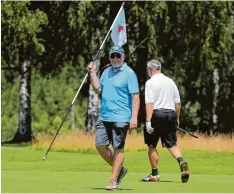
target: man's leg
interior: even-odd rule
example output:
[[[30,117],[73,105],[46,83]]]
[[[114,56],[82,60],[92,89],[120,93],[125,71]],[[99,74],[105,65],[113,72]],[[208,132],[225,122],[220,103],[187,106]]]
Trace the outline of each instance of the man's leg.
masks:
[[[168,149],[172,156],[176,159],[177,159],[178,162],[180,167],[181,173],[182,171],[181,177],[181,181],[184,183],[188,181],[190,173],[189,174],[188,167],[188,163],[185,161],[184,160],[181,153],[180,148],[178,146],[174,146],[170,148],[168,148]]]
[[[112,170],[112,174],[111,179],[118,181],[117,180],[118,176],[121,169],[123,165],[124,159],[124,149],[114,149],[113,164]]]
[[[148,147],[148,155],[152,170],[151,174],[146,176],[142,177],[142,181],[147,181],[145,182],[152,181],[156,182],[160,180],[158,169],[158,162],[159,158],[158,153],[156,147],[160,136],[159,131],[161,127],[160,123],[161,123],[160,119],[155,116],[155,114],[154,113],[151,120],[153,129],[154,127],[154,132],[151,134],[148,133],[145,127],[144,130],[144,140]]]
[[[112,169],[112,173],[110,181],[106,189],[108,189],[109,190],[114,187],[112,186],[113,184],[115,189],[116,185],[117,185],[117,189],[123,178],[127,173],[127,169],[123,167],[124,157],[124,150],[125,140],[127,132],[129,125],[129,123],[125,122],[115,122],[113,123],[112,136],[112,140],[113,140],[112,144],[114,149],[113,164]]]
[[[108,186],[105,188],[108,190],[114,190],[118,189],[118,187],[121,182],[123,178],[127,173],[127,169],[123,167],[124,157],[124,149],[118,149],[114,148],[113,164],[112,167],[112,173]]]
[[[160,180],[158,170],[158,162],[159,158],[157,150],[155,147],[148,146],[148,155],[149,159],[152,169],[152,170],[151,174],[142,178],[142,181],[152,181],[156,182]]]
[[[110,140],[108,132],[111,131],[111,123],[98,120],[96,124],[96,148],[103,159],[111,166],[112,166],[113,160],[113,154],[110,148],[108,147],[111,142],[111,138]]]
[[[170,148],[168,148],[168,149],[172,156],[176,159],[180,157],[182,157],[182,155],[179,147],[178,146],[174,146]]]
[[[152,169],[154,168],[158,168],[158,159],[159,159],[157,150],[155,149],[157,148],[153,148],[149,146],[148,147],[148,154]]]
[[[189,177],[188,165],[187,162],[185,162],[182,156],[180,148],[177,145],[176,126],[177,125],[176,122],[174,112],[164,112],[165,117],[164,124],[164,129],[161,138],[162,143],[163,147],[166,147],[174,158],[177,159],[178,162],[180,167],[181,173],[181,181],[184,183],[188,181]]]
[[[179,165],[183,162],[184,162],[184,160],[181,153],[180,148],[178,146],[174,146],[170,148],[167,148],[173,157],[178,161]]]
[[[118,172],[117,180],[117,184],[121,184],[119,183],[121,182],[123,177],[126,175],[127,171],[127,169],[123,167],[124,157],[124,155],[122,156],[123,149],[121,150],[116,149],[114,153],[115,153],[114,156],[110,148],[106,146],[96,146],[96,147],[98,151],[102,157],[109,165],[114,167],[112,169],[113,173],[112,176],[111,180],[112,179],[116,180],[116,172]],[[118,167],[119,165],[117,164],[120,164],[120,171],[117,170],[119,169]],[[113,166],[113,161],[117,165]]]
[[[96,148],[103,159],[111,166],[113,165],[113,154],[111,150],[108,146],[96,146]]]

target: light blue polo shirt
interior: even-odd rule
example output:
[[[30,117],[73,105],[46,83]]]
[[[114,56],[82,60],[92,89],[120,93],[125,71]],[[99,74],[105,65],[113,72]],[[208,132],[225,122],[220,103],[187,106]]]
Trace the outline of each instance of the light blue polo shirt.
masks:
[[[107,68],[103,73],[100,79],[100,86],[102,90],[102,98],[100,115],[99,119],[103,121],[118,122],[129,122],[131,118],[132,112],[132,93],[139,93],[139,89],[138,82],[136,75],[132,69],[125,63],[124,63],[119,70],[115,72],[112,66]]]

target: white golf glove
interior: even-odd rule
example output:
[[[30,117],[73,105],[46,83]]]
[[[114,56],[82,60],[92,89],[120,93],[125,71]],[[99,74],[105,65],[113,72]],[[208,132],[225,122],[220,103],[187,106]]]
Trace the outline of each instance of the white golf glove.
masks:
[[[151,121],[146,121],[146,129],[149,134],[152,134],[154,132],[154,128],[151,127]]]

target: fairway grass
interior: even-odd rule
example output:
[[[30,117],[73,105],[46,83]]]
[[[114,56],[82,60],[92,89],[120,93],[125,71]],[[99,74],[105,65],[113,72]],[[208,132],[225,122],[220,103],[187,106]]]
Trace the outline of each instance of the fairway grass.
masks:
[[[104,189],[110,176],[110,172],[69,172],[47,171],[3,171],[2,174],[3,179],[2,184],[2,192],[45,193],[76,193],[80,192],[84,193],[99,192],[106,192]],[[196,174],[192,175],[188,183],[184,184],[180,182],[179,174],[161,174],[161,182],[141,182],[141,177],[146,174],[142,173],[134,173],[132,172],[127,174],[119,188],[118,192],[131,192],[136,193],[155,192],[153,193],[162,192],[176,193],[207,192],[215,193],[218,192],[233,192],[233,183],[234,175],[216,175],[216,176],[200,174]]]
[[[104,189],[111,175],[111,169],[101,158],[97,153],[58,152],[50,152],[46,161],[42,160],[46,150],[37,150],[31,147],[2,147],[2,192],[5,193],[106,193],[108,192]],[[189,181],[186,183],[181,183],[180,178],[180,174],[177,162],[176,162],[165,149],[159,150],[160,158],[159,164],[160,182],[147,183],[141,181],[142,176],[149,174],[150,170],[150,166],[148,160],[146,151],[136,152],[127,152],[126,157],[125,164],[129,171],[120,186],[118,193],[185,193],[234,193],[234,153],[195,151],[191,151],[187,150],[183,152],[184,158],[188,161],[191,174]]]

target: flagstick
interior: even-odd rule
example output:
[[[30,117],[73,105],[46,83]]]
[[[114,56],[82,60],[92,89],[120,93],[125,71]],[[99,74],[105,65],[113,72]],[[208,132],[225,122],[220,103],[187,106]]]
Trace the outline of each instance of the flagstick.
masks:
[[[122,10],[125,3],[126,2],[123,2],[120,9],[119,9],[118,13],[115,18],[115,19],[112,24],[107,34],[100,47],[96,55],[95,56],[93,61],[95,61],[101,50],[106,40],[114,25],[121,11]]]

